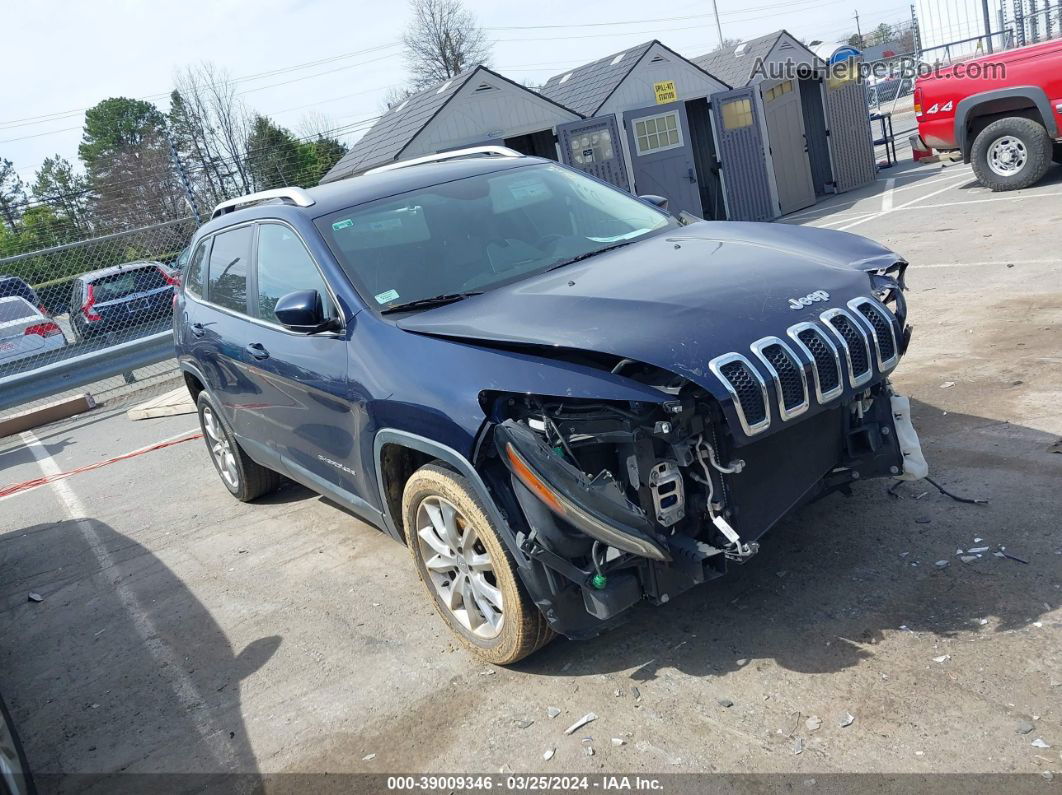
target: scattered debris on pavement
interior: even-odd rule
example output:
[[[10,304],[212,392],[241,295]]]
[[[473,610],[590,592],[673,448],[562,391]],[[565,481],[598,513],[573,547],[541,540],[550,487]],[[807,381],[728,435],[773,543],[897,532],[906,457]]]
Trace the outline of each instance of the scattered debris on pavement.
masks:
[[[555,748],[548,748],[543,754],[543,760],[547,761],[551,760],[555,754]]]
[[[28,595],[28,601],[38,603],[43,601],[43,597],[38,593],[34,592],[30,592]]]
[[[1035,727],[1032,722],[1023,719],[1018,721],[1016,728],[1016,733],[1020,735],[1025,735],[1031,733]]]
[[[597,719],[598,716],[595,713],[591,712],[586,714],[571,725],[564,731],[564,735],[570,735],[580,728]]]
[[[547,706],[547,714],[550,719],[555,718],[561,714],[561,710],[554,706]]]
[[[847,712],[840,718],[839,724],[842,728],[850,726],[855,720],[855,717],[851,713]]]

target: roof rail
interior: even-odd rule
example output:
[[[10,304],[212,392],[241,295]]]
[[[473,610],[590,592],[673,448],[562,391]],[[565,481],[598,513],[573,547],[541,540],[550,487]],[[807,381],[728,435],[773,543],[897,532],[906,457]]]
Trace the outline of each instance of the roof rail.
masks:
[[[512,158],[525,157],[522,153],[504,146],[487,145],[442,152],[392,163],[367,170],[365,174],[379,173],[416,165],[437,162],[478,155],[495,156]]]
[[[308,207],[314,205],[315,201],[304,189],[297,187],[284,187],[252,193],[219,203],[214,209],[211,215],[212,219],[233,211],[239,207],[271,200],[278,200],[286,201],[298,207]]]

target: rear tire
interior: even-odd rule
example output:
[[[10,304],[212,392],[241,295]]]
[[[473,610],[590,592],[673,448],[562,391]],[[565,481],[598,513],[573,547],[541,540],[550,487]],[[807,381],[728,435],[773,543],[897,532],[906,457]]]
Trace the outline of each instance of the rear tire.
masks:
[[[975,139],[971,153],[971,160],[974,172],[979,182],[994,191],[1007,191],[1028,188],[1040,180],[1048,170],[1052,157],[1052,141],[1043,125],[1025,117],[1009,117],[992,122]]]
[[[221,417],[221,413],[203,390],[197,399],[198,415],[209,455],[224,485],[234,497],[243,502],[248,502],[276,490],[283,482],[283,478],[279,473],[258,464],[246,455]]]
[[[427,464],[411,476],[404,489],[402,507],[407,544],[419,575],[438,613],[464,645],[483,660],[496,665],[507,665],[517,662],[547,644],[554,636],[545,618],[526,592],[516,573],[516,565],[489,519],[481,501],[463,476],[435,464]]]

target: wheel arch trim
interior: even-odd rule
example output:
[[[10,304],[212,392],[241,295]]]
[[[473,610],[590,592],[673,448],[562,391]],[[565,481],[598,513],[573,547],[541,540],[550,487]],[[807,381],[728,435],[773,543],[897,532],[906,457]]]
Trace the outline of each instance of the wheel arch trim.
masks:
[[[382,513],[389,534],[402,541],[403,535],[388,505],[382,462],[383,449],[388,443],[406,447],[432,456],[455,468],[469,483],[483,504],[490,520],[498,530],[501,538],[518,564],[525,560],[525,556],[517,543],[515,536],[507,521],[498,508],[489,490],[479,473],[468,459],[456,450],[431,439],[399,429],[385,428],[379,430],[374,437],[373,456],[378,492],[384,509]]]
[[[987,91],[972,95],[961,100],[956,104],[955,119],[955,130],[956,142],[966,161],[969,162],[970,154],[967,139],[966,127],[969,116],[978,106],[994,100],[1019,98],[1031,101],[1036,107],[1051,138],[1057,138],[1058,130],[1054,115],[1046,93],[1042,87],[1029,85],[1010,87]]]

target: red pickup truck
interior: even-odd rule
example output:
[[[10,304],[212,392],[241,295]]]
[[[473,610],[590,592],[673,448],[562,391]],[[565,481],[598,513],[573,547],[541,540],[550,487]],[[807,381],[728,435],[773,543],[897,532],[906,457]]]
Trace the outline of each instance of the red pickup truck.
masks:
[[[922,140],[930,149],[961,151],[965,162],[970,162],[980,183],[996,191],[1012,190],[1029,187],[1043,177],[1053,160],[1062,163],[1062,39],[955,63],[916,81],[914,108]]]

